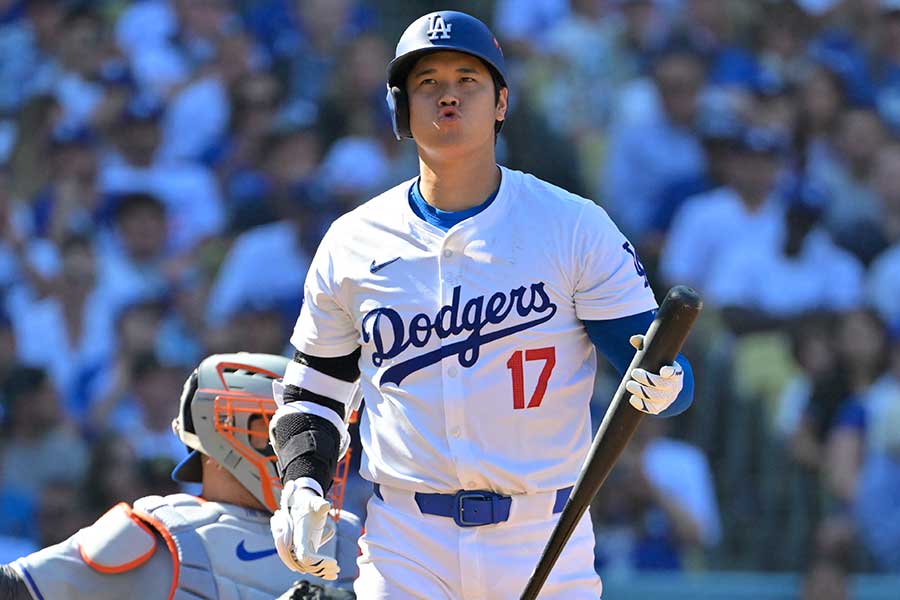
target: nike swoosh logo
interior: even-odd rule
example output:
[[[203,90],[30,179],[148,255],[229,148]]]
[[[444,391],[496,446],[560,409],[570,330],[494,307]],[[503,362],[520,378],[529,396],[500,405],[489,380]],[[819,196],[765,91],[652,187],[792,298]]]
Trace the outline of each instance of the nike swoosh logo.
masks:
[[[253,561],[265,558],[276,554],[278,552],[275,548],[258,551],[248,551],[245,547],[245,543],[243,539],[236,548],[236,555],[239,560],[244,561]]]
[[[374,258],[369,268],[371,273],[375,273],[387,266],[395,262],[401,258],[397,257],[387,261],[376,265]]]

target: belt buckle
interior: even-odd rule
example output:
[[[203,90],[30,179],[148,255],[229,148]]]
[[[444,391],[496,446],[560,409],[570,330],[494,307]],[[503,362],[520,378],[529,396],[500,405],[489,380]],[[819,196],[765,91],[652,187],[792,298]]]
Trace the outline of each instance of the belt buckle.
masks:
[[[491,503],[491,521],[486,522],[476,521],[467,521],[465,518],[463,504],[464,500],[470,499],[491,501],[493,496],[490,492],[476,491],[469,491],[463,490],[455,493],[454,504],[455,510],[453,516],[454,522],[460,527],[474,527],[484,525],[493,521],[493,503]]]

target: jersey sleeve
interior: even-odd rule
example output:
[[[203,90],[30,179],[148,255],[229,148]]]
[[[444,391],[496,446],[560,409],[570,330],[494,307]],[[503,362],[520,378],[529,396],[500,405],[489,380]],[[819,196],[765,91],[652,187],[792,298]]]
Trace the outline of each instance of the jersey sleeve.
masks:
[[[336,255],[335,240],[338,236],[333,225],[322,240],[311,265],[305,281],[303,304],[290,341],[297,350],[309,355],[326,358],[348,355],[359,347],[358,335],[350,312],[340,297],[340,283],[337,279],[336,269],[340,262],[340,257]]]
[[[76,534],[65,541],[16,560],[10,566],[18,572],[24,580],[34,600],[47,600],[53,598],[66,598],[72,600],[118,600],[124,598],[168,598],[172,575],[171,559],[165,549],[158,550],[145,563],[131,570],[118,573],[102,573],[89,566],[82,558]]]
[[[633,246],[619,230],[602,208],[593,204],[584,207],[574,230],[573,254],[571,258],[574,288],[573,293],[576,315],[582,321],[615,319],[655,309],[657,305],[643,266]]]

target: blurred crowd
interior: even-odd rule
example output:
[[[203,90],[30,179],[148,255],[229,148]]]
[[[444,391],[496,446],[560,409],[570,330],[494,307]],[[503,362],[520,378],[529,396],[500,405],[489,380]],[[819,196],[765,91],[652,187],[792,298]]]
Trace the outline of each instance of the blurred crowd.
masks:
[[[707,308],[687,347],[698,381],[694,408],[673,422],[647,419],[592,508],[598,534],[597,565],[605,573],[655,569],[805,570],[809,586],[840,586],[847,571],[900,572],[900,0],[482,0],[454,5],[487,21],[501,42],[511,71],[510,113],[497,147],[502,164],[532,173],[602,204],[635,245],[660,299],[669,285],[688,284],[702,292]],[[394,141],[385,100],[385,67],[406,24],[435,6],[423,0],[100,0],[0,0],[0,537],[0,561],[62,539],[117,501],[174,489],[167,470],[186,453],[169,430],[184,377],[205,353],[240,350],[285,353],[311,254],[334,217],[417,173],[415,146]],[[606,370],[597,383],[596,415],[617,378]]]

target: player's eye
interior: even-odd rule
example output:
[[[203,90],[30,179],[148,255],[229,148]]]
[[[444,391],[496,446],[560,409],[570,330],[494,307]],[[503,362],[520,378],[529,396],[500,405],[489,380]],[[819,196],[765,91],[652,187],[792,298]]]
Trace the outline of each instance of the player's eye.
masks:
[[[476,82],[476,78],[469,76],[465,76],[460,79],[461,82],[466,83],[471,83]]]
[[[420,85],[432,85],[437,83],[435,79],[431,78],[427,78],[420,81]]]

